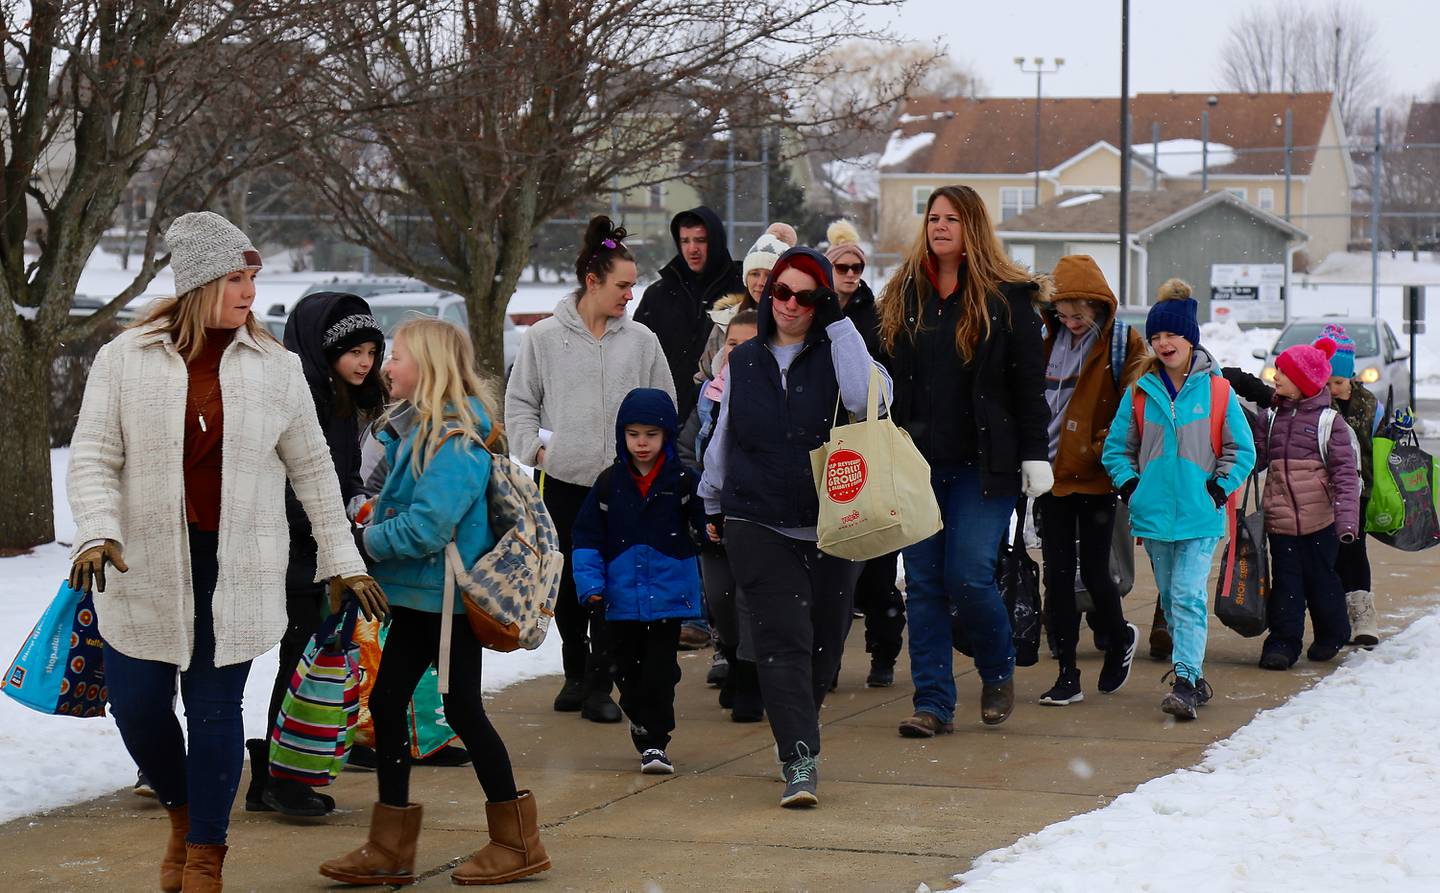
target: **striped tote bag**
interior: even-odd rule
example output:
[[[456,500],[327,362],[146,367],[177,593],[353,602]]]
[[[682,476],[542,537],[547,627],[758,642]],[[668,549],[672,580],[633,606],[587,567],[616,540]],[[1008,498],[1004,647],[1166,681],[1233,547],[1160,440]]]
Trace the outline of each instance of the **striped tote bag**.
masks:
[[[354,639],[359,607],[353,600],[340,612],[327,619],[310,641],[293,674],[270,738],[270,768],[272,776],[317,786],[327,785],[342,771],[354,740],[360,705],[360,648]]]

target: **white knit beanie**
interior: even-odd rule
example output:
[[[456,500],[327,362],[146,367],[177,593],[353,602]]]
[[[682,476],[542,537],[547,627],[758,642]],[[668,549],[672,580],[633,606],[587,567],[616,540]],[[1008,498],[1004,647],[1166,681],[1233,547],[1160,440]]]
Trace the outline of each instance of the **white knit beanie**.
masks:
[[[182,296],[196,288],[240,270],[261,269],[261,256],[246,235],[221,215],[206,210],[184,214],[176,219],[164,235],[171,252],[171,267],[174,275],[176,296]]]
[[[790,248],[780,238],[768,232],[759,237],[746,255],[743,262],[743,275],[747,276],[750,271],[757,269],[770,270],[778,260],[781,255]]]

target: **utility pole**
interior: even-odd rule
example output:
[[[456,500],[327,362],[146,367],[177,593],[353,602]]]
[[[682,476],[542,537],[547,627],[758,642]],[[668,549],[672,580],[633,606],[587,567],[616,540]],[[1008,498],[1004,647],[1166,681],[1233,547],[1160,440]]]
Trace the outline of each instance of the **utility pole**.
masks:
[[[1372,262],[1370,316],[1378,316],[1378,255],[1379,227],[1383,188],[1383,168],[1381,120],[1381,109],[1377,106],[1374,112],[1374,138],[1371,192],[1371,258]]]
[[[1129,253],[1128,248],[1128,200],[1130,189],[1130,126],[1129,103],[1129,0],[1121,0],[1121,79],[1120,136],[1121,163],[1118,224],[1119,257],[1118,278],[1118,294],[1122,307],[1130,304],[1127,282]]]
[[[1041,154],[1041,120],[1042,80],[1044,75],[1057,73],[1066,60],[1058,57],[1048,61],[1053,65],[1047,68],[1047,60],[1043,57],[1036,57],[1032,60],[1033,68],[1026,68],[1027,60],[1023,57],[1015,57],[1014,61],[1022,72],[1027,74],[1034,73],[1036,78],[1036,101],[1034,121],[1034,206],[1038,206],[1040,202]]]

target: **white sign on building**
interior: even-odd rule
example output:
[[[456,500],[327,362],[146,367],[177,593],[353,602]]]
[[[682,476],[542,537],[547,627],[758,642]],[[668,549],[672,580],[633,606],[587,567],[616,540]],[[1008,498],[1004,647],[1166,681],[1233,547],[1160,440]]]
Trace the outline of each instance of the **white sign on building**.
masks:
[[[1285,269],[1283,264],[1212,264],[1211,269],[1211,314],[1214,321],[1230,320],[1239,323],[1268,322],[1283,322],[1285,317],[1284,308]]]

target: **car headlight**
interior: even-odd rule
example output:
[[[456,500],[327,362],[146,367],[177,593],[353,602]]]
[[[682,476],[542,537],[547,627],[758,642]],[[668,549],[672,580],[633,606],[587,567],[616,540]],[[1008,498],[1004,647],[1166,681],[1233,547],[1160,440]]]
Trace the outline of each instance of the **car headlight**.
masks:
[[[1378,368],[1374,367],[1370,367],[1361,371],[1358,377],[1362,383],[1371,384],[1378,382],[1380,379],[1380,372]]]
[[[1262,378],[1266,381],[1274,381],[1276,376],[1277,370],[1274,366],[1266,365],[1262,372]]]

